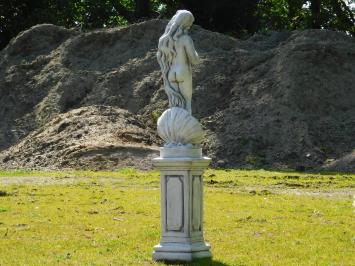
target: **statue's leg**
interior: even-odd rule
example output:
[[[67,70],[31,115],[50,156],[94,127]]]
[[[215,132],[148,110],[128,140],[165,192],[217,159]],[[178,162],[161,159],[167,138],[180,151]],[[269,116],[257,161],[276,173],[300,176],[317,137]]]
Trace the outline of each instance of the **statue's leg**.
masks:
[[[192,81],[191,83],[189,79],[187,79],[183,82],[179,83],[179,86],[181,93],[183,96],[186,102],[186,109],[190,114],[192,113],[191,110],[192,90]]]
[[[176,67],[174,69],[173,66],[168,74],[169,81],[172,87],[176,93],[175,97],[177,98],[178,104],[175,103],[174,105],[183,108],[189,112],[191,115],[191,108],[192,86],[192,77],[187,73],[183,71],[177,71],[180,69]]]

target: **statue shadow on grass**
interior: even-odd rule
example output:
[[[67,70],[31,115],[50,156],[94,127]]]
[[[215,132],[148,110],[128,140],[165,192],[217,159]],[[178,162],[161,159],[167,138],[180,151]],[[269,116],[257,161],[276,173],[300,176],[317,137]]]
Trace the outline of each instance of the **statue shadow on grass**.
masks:
[[[177,262],[179,261],[174,262],[168,261],[170,262],[165,261],[164,264],[167,265],[172,265],[197,266],[228,266],[231,264],[227,264],[219,261],[212,258],[205,258],[203,259],[196,259],[191,262],[187,263]]]

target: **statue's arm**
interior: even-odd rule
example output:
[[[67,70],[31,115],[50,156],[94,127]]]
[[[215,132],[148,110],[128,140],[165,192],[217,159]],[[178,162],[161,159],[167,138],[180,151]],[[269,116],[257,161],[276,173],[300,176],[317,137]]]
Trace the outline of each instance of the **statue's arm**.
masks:
[[[196,64],[200,62],[200,59],[198,54],[194,47],[193,41],[192,40],[189,36],[185,36],[184,41],[184,48],[189,61],[192,64]]]

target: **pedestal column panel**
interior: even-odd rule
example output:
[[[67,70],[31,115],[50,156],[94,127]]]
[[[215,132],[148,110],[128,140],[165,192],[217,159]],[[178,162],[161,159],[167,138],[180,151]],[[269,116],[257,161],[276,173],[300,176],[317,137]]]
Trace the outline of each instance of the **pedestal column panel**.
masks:
[[[202,189],[201,176],[195,176],[192,176],[192,227],[193,231],[201,231],[201,226],[202,206]]]
[[[183,176],[171,175],[173,176],[165,176],[166,196],[165,204],[166,212],[166,230],[167,232],[171,231],[175,231],[179,232],[183,231],[184,223],[184,187]]]

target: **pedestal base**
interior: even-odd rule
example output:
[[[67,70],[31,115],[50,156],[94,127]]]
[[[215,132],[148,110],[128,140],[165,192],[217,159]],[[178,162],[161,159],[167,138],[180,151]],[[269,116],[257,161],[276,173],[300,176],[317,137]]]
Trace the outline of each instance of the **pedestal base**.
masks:
[[[203,233],[203,172],[210,162],[211,158],[202,157],[201,149],[191,148],[161,148],[161,157],[154,159],[153,163],[160,171],[161,175],[160,179],[161,197],[161,237],[160,244],[154,247],[153,256],[153,260],[166,261],[178,261],[189,262],[196,258],[200,258],[211,257],[210,248],[209,244],[204,242]]]
[[[153,260],[160,261],[180,261],[189,262],[195,259],[202,258],[211,257],[210,249],[210,245],[206,243],[198,243],[186,244],[188,243],[183,244],[179,243],[162,243],[155,246],[153,253]]]

